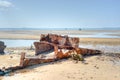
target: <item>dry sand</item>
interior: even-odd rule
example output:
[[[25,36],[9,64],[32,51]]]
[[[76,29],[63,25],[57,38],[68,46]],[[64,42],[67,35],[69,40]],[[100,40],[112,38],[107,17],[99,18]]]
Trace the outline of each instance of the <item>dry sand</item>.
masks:
[[[93,56],[85,58],[85,62],[80,62],[76,63],[76,62],[70,59],[58,61],[58,62],[47,63],[38,65],[31,66],[27,68],[22,70],[18,70],[18,71],[12,73],[11,76],[5,76],[0,78],[2,80],[120,80],[120,64],[117,63],[120,59],[119,57],[112,57],[103,55],[101,56]],[[0,61],[0,65],[9,66],[18,65],[20,56],[16,54],[12,54],[10,55],[8,55],[0,56],[0,59],[5,59]],[[11,57],[12,56],[12,59]]]
[[[120,38],[82,38],[80,39],[81,43],[79,44],[92,44],[96,46],[96,45],[100,44],[102,45],[113,46],[112,48],[108,49],[108,55],[106,55],[106,53],[101,55],[93,56],[85,58],[85,62],[81,62],[81,61],[77,63],[74,61],[70,59],[64,60],[59,61],[50,63],[41,64],[28,67],[22,70],[17,70],[19,71],[14,72],[9,76],[0,77],[0,80],[120,80],[120,55],[118,56],[108,56],[112,50],[114,55],[114,53],[120,54]],[[1,31],[0,34],[0,38],[3,39],[3,38],[8,39],[39,39],[40,34],[42,33],[46,33],[46,34],[50,32],[54,33],[65,34],[93,34],[99,32],[103,32],[101,31],[80,31],[70,31],[72,32],[64,31],[42,31],[37,30],[33,31]],[[35,51],[24,48],[18,49],[20,48],[7,48],[6,50],[10,51],[11,54],[7,55],[1,55],[0,58],[0,68],[5,67],[14,66],[19,65],[20,53],[22,52],[26,52],[28,57],[29,56],[32,55],[32,57],[35,53]],[[116,49],[114,50],[117,52],[115,52],[111,49],[116,46],[118,46],[116,51]],[[120,32],[118,31],[112,31],[117,33],[116,34],[116,35],[120,34]],[[107,48],[106,46],[102,48]]]

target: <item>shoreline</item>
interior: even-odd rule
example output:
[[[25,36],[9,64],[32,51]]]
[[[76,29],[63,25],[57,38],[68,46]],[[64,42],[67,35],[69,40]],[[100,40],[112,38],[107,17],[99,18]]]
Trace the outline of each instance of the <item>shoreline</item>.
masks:
[[[81,43],[88,44],[100,44],[113,45],[120,45],[120,38],[79,38],[80,40],[80,45]],[[34,40],[39,41],[40,37],[39,35],[37,38],[31,38],[33,37],[29,38],[25,37],[27,38],[0,38],[0,40],[4,40],[2,41],[7,40]]]
[[[80,30],[82,31],[76,30],[56,30],[58,31],[52,30],[14,30],[2,31],[1,29],[0,34],[0,39],[39,39],[40,38],[40,34],[51,34],[66,35],[83,35],[84,36],[85,35],[86,37],[84,38],[86,38],[88,37],[86,35],[95,35],[98,34],[98,37],[95,38],[99,38],[99,36],[107,36],[105,35],[110,36],[112,36],[110,37],[111,39],[113,35],[114,36],[119,36],[117,37],[119,40],[120,36],[119,33],[120,35],[120,30],[86,30],[88,31],[84,30]],[[88,36],[89,37],[87,38],[92,38],[94,37],[90,37]],[[82,36],[81,38],[83,38]]]
[[[1,29],[0,34],[0,39],[21,39],[28,40],[29,39],[34,40],[38,40],[40,38],[40,34],[51,34],[66,35],[73,35],[74,38],[74,35],[84,35],[82,36],[87,35],[93,35],[100,34],[98,35],[97,35],[98,37],[94,37],[90,36],[91,37],[87,36],[89,37],[85,36],[87,37],[79,37],[82,38],[95,38],[93,39],[97,38],[102,39],[100,38],[104,39],[120,39],[120,30],[80,30],[82,31],[76,30],[56,30],[58,31],[52,30],[14,30],[2,31]],[[103,36],[105,35],[109,36],[109,35],[112,37],[99,37],[99,36]],[[119,36],[116,38],[114,37],[114,38],[111,36]]]

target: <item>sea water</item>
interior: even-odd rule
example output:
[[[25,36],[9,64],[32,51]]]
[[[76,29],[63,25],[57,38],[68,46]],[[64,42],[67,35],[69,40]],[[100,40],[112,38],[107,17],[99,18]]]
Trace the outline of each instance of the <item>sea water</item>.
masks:
[[[40,41],[38,40],[25,40],[19,39],[21,40],[11,39],[0,39],[0,41],[3,41],[7,47],[28,47],[32,45],[34,45],[32,44],[36,41]],[[73,37],[86,38],[120,38],[120,36],[107,35],[112,33],[96,33],[98,34],[84,35],[68,35],[69,37]]]
[[[70,35],[68,36],[73,37],[86,38],[120,38],[120,36],[117,36],[113,35],[115,36],[109,34],[116,34],[114,33],[102,32],[104,33],[99,33],[88,35]]]
[[[39,40],[24,40],[20,39],[22,40],[17,40],[5,39],[0,39],[0,41],[3,41],[6,46],[9,47],[29,47],[29,46],[33,45],[34,42]]]

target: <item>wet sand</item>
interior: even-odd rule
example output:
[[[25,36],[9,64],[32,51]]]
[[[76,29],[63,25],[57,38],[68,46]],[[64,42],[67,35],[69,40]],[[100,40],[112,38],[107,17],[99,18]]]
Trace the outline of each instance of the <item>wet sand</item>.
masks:
[[[120,47],[119,49],[120,43],[120,38],[80,38],[80,45],[83,45],[83,47],[86,47],[86,45],[95,45],[91,47],[88,46],[87,48],[99,49],[102,50],[106,51],[107,49],[107,52],[103,52],[103,54],[102,55],[92,56],[85,58],[85,62],[81,62],[80,60],[77,64],[74,60],[68,59],[50,63],[41,64],[28,67],[22,70],[19,70],[14,72],[9,76],[0,77],[0,80],[120,80]],[[62,31],[43,31],[36,30],[32,31],[1,31],[0,34],[0,38],[3,39],[32,39],[39,40],[41,32],[42,33],[46,33],[46,34],[50,32],[52,33],[67,34],[74,34],[74,35],[78,34],[82,34],[86,35],[90,34],[94,34],[102,31]],[[5,67],[14,66],[19,65],[19,61],[21,52],[26,52],[27,54],[27,56],[34,56],[35,52],[34,50],[30,50],[29,47],[27,48],[8,48],[5,50],[9,51],[10,54],[0,56],[0,68]],[[120,32],[118,31],[112,31],[118,35]],[[97,47],[99,45],[104,45],[104,47],[101,46]],[[109,48],[108,48],[109,46],[113,46]],[[118,54],[116,57],[115,54]],[[104,30],[103,32],[105,32]],[[116,50],[113,50],[114,49]]]
[[[116,45],[120,45],[120,40],[120,36],[119,37],[120,32],[119,30],[81,30],[83,31],[75,30],[55,30],[57,31],[51,30],[16,30],[18,31],[11,30],[7,31],[9,30],[3,30],[5,31],[0,31],[0,39],[19,39],[38,40],[40,39],[40,34],[46,34],[50,33],[54,34],[67,35],[89,35],[101,33],[106,33],[106,35],[111,35],[118,36],[119,38],[111,38],[113,37],[109,38],[99,38],[99,34],[97,38],[90,37],[80,38],[80,42],[82,43],[89,44],[105,44]]]
[[[50,33],[54,34],[67,35],[91,35],[101,33],[106,33],[104,34],[109,35],[118,36],[120,39],[119,33],[120,35],[120,31],[118,30],[81,30],[83,31],[75,30],[15,30],[17,31],[13,30],[8,30],[10,31],[4,30],[5,31],[1,30],[0,33],[0,39],[36,39],[34,40],[38,39],[37,40],[40,38],[40,34],[49,34],[47,33],[52,34]],[[98,39],[100,36],[102,35],[98,35]],[[89,38],[91,38],[90,36]]]

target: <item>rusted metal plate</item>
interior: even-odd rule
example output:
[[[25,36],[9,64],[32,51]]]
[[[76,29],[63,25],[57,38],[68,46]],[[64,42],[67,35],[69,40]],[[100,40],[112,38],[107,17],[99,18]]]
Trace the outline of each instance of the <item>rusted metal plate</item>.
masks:
[[[55,48],[52,46],[52,45],[39,42],[34,42],[35,48],[35,55],[41,54],[41,53],[52,50],[53,49]]]
[[[56,46],[58,46],[58,48],[64,49],[65,48],[69,49],[78,48],[79,44],[79,38],[71,38],[67,36],[63,36],[54,34],[41,34],[40,42],[34,42],[35,49],[36,51],[36,55],[40,54],[40,53],[51,50],[51,49],[55,49]],[[57,52],[57,50],[54,51]]]

